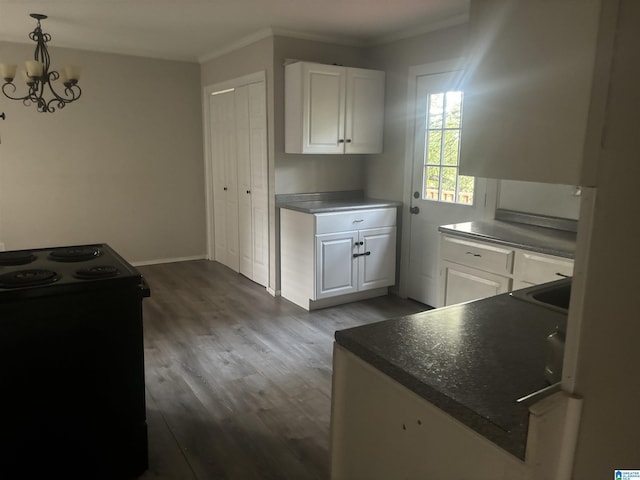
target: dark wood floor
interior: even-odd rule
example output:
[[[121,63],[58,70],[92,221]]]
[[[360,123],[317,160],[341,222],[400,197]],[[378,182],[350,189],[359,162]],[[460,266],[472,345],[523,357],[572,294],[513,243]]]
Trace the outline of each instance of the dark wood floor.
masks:
[[[152,296],[144,300],[145,351],[150,467],[142,479],[210,480],[215,479],[327,479],[329,470],[329,434],[333,331],[420,311],[426,307],[415,302],[390,296],[324,309],[310,313],[283,299],[270,296],[265,289],[215,262],[193,261],[140,267],[151,288]]]

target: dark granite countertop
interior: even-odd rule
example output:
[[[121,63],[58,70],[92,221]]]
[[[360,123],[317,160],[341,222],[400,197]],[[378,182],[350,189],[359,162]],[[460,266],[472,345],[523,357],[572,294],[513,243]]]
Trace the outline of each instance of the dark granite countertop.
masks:
[[[358,199],[334,200],[318,200],[284,203],[279,205],[280,208],[285,208],[311,214],[355,210],[379,208],[396,207],[401,206],[403,202],[366,198]]]
[[[546,338],[560,322],[566,322],[566,315],[513,298],[508,293],[497,296],[335,332],[336,342],[379,370],[520,459],[524,458],[529,412],[526,404],[515,401],[548,386],[544,376],[546,357]]]
[[[439,231],[446,234],[460,236],[533,251],[568,258],[574,258],[576,239],[576,233],[557,229],[498,220],[488,220],[486,221],[476,221],[440,226]]]

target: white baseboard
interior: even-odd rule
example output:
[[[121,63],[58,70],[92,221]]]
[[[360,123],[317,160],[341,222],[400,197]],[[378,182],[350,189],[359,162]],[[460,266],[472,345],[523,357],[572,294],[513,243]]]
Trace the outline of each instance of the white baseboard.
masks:
[[[181,262],[186,261],[201,260],[206,259],[206,255],[195,255],[197,256],[180,257],[161,259],[143,261],[131,262],[132,266],[142,266],[159,264]]]

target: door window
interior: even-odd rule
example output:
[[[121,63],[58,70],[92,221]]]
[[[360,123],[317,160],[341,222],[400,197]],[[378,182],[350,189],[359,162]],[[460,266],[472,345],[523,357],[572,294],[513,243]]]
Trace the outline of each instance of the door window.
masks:
[[[427,104],[424,137],[423,182],[422,199],[426,200],[467,205],[473,205],[474,200],[475,178],[459,174],[459,160],[463,93],[460,89],[427,94],[426,100]]]

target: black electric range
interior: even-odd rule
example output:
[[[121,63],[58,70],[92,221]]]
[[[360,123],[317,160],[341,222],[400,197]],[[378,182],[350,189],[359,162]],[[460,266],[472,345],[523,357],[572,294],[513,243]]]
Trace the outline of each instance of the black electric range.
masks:
[[[136,269],[127,262],[107,244],[73,246],[0,252],[0,301],[46,295],[56,295],[64,293],[98,289],[132,287],[144,288],[142,277]]]
[[[2,384],[0,397],[0,478],[128,479],[138,477],[148,466],[144,371],[142,300],[150,295],[149,288],[139,272],[105,243],[4,252],[0,252],[0,377]]]

